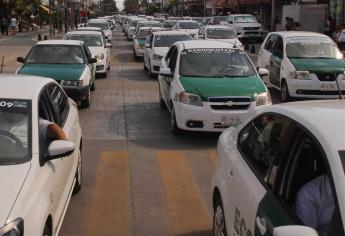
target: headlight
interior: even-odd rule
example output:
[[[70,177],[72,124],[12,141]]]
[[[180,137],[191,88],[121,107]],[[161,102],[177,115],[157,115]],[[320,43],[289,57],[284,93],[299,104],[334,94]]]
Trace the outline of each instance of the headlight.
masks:
[[[83,86],[83,81],[81,80],[66,80],[62,81],[62,86],[77,86],[79,87]]]
[[[99,59],[99,61],[103,60],[105,57],[106,56],[102,53],[98,55],[97,54],[97,59]]]
[[[185,92],[181,92],[177,97],[177,101],[181,103],[187,104],[189,105],[202,106],[202,101],[200,97],[200,96],[193,94]]]
[[[161,60],[163,56],[156,54],[154,54],[153,57],[154,60],[156,60],[160,61]]]
[[[24,222],[22,218],[17,218],[17,219],[5,225],[4,227],[0,228],[0,236],[23,236],[24,234]]]
[[[271,97],[269,92],[266,92],[259,94],[256,99],[256,106],[266,105],[272,103]]]
[[[295,72],[291,72],[290,75],[291,79],[306,80],[310,80],[310,78],[311,80],[310,75],[308,71],[293,71]]]

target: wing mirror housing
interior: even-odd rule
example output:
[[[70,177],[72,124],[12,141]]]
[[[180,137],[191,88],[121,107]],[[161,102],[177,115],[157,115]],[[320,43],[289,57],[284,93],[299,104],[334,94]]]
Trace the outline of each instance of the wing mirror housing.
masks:
[[[23,63],[24,64],[25,63],[25,59],[22,57],[17,57],[17,62]]]
[[[108,42],[107,42],[105,47],[107,48],[111,48],[112,46],[112,44]]]
[[[258,68],[258,72],[259,76],[263,77],[264,76],[268,76],[269,75],[269,71],[265,68]]]
[[[170,68],[161,68],[159,72],[159,75],[169,77],[173,77],[173,73],[172,73]]]
[[[145,43],[144,47],[147,48],[151,48],[151,45],[149,43]]]
[[[273,229],[273,236],[292,236],[290,235],[299,236],[318,236],[318,233],[313,229],[309,227],[297,225],[289,225],[287,226],[283,226],[277,227]]]
[[[48,148],[48,155],[46,159],[46,161],[52,160],[64,157],[71,155],[74,151],[75,150],[75,146],[73,142],[68,141],[64,140],[58,140],[51,142],[51,143]]]
[[[97,62],[97,59],[95,58],[91,58],[88,60],[89,64],[92,64]]]

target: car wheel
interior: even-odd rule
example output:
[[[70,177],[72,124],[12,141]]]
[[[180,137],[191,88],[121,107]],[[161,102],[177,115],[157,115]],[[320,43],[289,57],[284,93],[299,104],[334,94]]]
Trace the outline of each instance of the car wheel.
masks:
[[[225,219],[224,211],[222,201],[220,197],[219,197],[216,202],[213,219],[213,236],[227,236],[226,226]]]
[[[148,68],[149,73],[149,77],[152,78],[154,77],[154,73],[153,75],[151,68],[151,63],[149,60],[149,70]]]
[[[167,108],[165,103],[162,97],[160,89],[159,90],[159,104],[161,109],[166,109]]]
[[[75,177],[76,180],[75,185],[73,191],[73,195],[79,192],[81,188],[82,184],[82,156],[81,152],[82,153],[80,149],[79,148],[78,155],[78,163],[76,172]]]
[[[90,89],[91,91],[95,91],[96,87],[96,84],[94,80]]]
[[[89,87],[88,92],[85,99],[81,100],[81,106],[82,108],[86,108],[90,107],[91,99],[91,94],[90,89]]]
[[[110,64],[108,64],[107,69],[108,72],[110,69]]]
[[[42,236],[52,236],[52,232],[49,225],[47,223],[44,227],[44,230]]]
[[[178,128],[176,118],[174,107],[173,105],[171,106],[170,121],[171,131],[173,135],[177,135],[181,133],[181,129]]]
[[[282,81],[281,86],[281,98],[282,102],[287,102],[291,101],[291,96],[290,96],[287,84],[285,81]]]

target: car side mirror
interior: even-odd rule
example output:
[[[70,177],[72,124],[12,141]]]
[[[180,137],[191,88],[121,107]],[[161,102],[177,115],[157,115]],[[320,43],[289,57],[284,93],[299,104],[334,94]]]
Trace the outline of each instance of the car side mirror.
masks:
[[[48,148],[48,155],[46,159],[46,161],[52,160],[71,155],[74,152],[75,148],[75,144],[72,142],[64,140],[56,140],[51,143]]]
[[[258,73],[260,77],[261,75],[261,77],[269,75],[269,71],[265,68],[258,68]]]
[[[283,226],[277,227],[273,229],[273,236],[292,236],[290,235],[299,236],[318,236],[318,233],[313,229],[309,227],[296,225],[289,225],[287,226]]]
[[[159,72],[159,75],[169,77],[173,77],[173,73],[172,73],[170,68],[161,68]]]
[[[25,59],[22,57],[17,57],[17,62],[24,63],[25,63]]]
[[[97,59],[95,58],[90,58],[88,61],[89,64],[92,64],[97,62]]]
[[[151,45],[149,43],[145,43],[144,47],[147,48],[151,48]]]
[[[229,24],[233,24],[233,21],[229,21]]]

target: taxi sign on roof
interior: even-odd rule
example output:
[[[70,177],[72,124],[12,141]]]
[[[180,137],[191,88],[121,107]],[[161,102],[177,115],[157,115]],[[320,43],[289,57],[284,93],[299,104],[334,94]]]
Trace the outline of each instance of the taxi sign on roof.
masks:
[[[297,36],[295,37],[291,37],[287,38],[287,43],[293,43],[310,44],[315,44],[328,43],[332,43],[332,40],[326,37],[322,37],[308,36]]]

